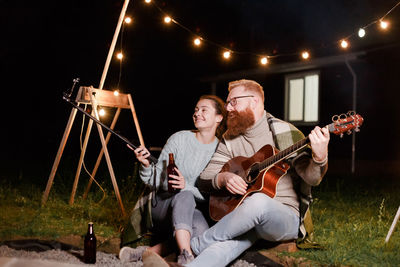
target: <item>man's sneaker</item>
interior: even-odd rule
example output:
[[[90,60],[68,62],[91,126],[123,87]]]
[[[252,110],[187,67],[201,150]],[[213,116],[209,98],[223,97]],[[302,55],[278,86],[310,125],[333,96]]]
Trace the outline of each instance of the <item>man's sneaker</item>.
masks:
[[[183,250],[179,256],[177,258],[177,263],[181,265],[184,265],[189,263],[194,260],[194,256],[190,254],[189,253],[186,249],[183,249]]]
[[[119,259],[123,262],[132,262],[141,261],[142,259],[143,252],[146,251],[147,248],[149,248],[149,246],[139,246],[135,248],[128,247],[124,247],[120,250],[119,255]]]

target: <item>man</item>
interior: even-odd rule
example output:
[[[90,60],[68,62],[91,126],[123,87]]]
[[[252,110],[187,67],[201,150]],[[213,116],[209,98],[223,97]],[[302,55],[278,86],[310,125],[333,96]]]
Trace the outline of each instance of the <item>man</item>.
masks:
[[[299,188],[305,189],[307,185],[314,186],[319,184],[327,169],[328,142],[330,138],[328,129],[315,127],[308,136],[311,144],[312,155],[306,151],[299,152],[287,160],[291,167],[287,173],[280,178],[276,188],[276,196],[272,198],[263,193],[254,193],[244,199],[242,204],[225,216],[212,227],[205,231],[202,235],[191,240],[191,246],[194,253],[198,255],[194,261],[186,266],[225,266],[247,249],[259,238],[271,241],[280,241],[297,239],[299,234],[300,221],[300,211]],[[228,171],[220,172],[224,164],[231,159],[238,156],[251,157],[262,147],[268,144],[283,150],[302,138],[302,134],[295,127],[290,124],[275,118],[264,110],[264,90],[257,82],[249,80],[240,80],[229,83],[229,93],[226,103],[226,108],[228,112],[227,131],[208,165],[201,174],[198,185],[200,190],[211,194],[225,189],[232,194],[245,195],[248,185],[240,176]]]
[[[226,266],[260,238],[271,241],[280,241],[297,239],[299,234],[304,237],[305,233],[302,219],[307,208],[299,203],[308,203],[309,199],[301,197],[310,194],[310,187],[319,184],[327,169],[327,161],[329,137],[329,131],[325,128],[315,127],[309,135],[312,153],[304,149],[291,156],[287,161],[291,167],[288,172],[281,177],[277,183],[275,196],[272,198],[263,193],[254,193],[249,196],[235,209],[198,237],[192,238],[191,243],[192,251],[198,256],[186,267],[205,266]],[[240,176],[228,171],[220,172],[225,163],[238,156],[250,157],[263,147],[268,144],[281,150],[285,149],[304,137],[300,131],[290,124],[275,118],[264,110],[264,92],[262,86],[253,80],[240,80],[229,83],[229,93],[226,103],[226,108],[228,112],[227,129],[211,160],[200,176],[198,186],[201,191],[213,194],[224,190],[231,194],[244,195],[249,186]]]

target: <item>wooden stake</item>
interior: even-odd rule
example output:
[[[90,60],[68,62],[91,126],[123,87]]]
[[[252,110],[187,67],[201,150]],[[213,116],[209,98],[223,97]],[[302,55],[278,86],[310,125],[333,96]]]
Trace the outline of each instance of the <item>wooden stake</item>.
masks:
[[[389,240],[399,219],[400,217],[400,205],[399,207],[396,214],[391,226],[385,240],[385,242],[386,244]]]

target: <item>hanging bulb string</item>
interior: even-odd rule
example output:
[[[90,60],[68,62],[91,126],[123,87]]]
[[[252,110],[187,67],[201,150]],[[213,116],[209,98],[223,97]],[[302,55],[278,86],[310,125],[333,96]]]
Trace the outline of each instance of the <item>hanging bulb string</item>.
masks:
[[[396,8],[400,5],[400,1],[396,3],[383,17],[382,16],[380,20],[382,20],[387,16]]]
[[[175,18],[171,18],[171,22],[172,22],[192,35],[200,38],[202,42],[208,43],[221,49],[225,51],[229,51],[231,54],[246,55],[250,55],[258,57],[264,57],[271,58],[284,57],[298,55],[298,52],[284,53],[272,55],[267,55],[253,52],[249,51],[243,51],[231,49],[225,46],[211,40],[205,38],[199,35],[181,23]],[[369,28],[372,25],[377,23],[381,21],[400,5],[400,1],[398,1],[390,10],[386,12],[383,16],[376,20],[371,22],[360,28],[365,29]],[[354,32],[341,39],[334,42],[333,44],[340,45],[343,40],[348,40],[358,33]],[[164,16],[169,16],[154,0],[149,2],[160,11]]]

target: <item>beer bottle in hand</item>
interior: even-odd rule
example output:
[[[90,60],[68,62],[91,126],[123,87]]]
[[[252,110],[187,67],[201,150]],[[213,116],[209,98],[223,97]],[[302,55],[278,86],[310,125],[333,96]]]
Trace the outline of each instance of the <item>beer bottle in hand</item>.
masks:
[[[85,263],[94,264],[96,261],[96,239],[93,228],[93,224],[91,221],[88,225],[88,230],[84,240],[84,261]]]
[[[168,182],[171,180],[175,180],[175,179],[170,177],[170,175],[178,175],[178,174],[175,169],[178,166],[176,166],[174,161],[174,157],[173,153],[169,153],[169,163],[167,167],[167,171],[168,187],[168,192],[174,194],[178,193],[180,190],[181,189],[173,188],[171,183]]]

